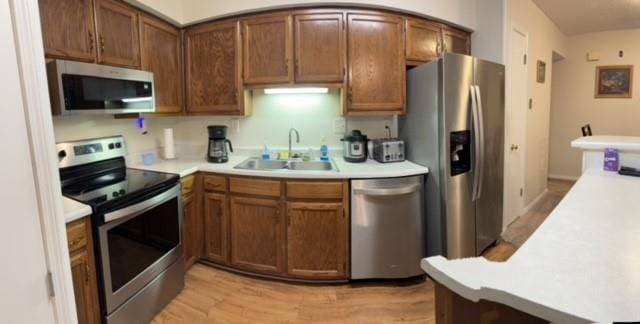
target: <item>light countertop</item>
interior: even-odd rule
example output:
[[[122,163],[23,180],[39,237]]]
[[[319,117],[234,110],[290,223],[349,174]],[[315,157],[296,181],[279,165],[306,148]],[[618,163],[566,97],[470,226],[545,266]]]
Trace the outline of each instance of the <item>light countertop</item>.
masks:
[[[557,207],[519,250],[507,261],[502,263],[488,261],[482,257],[453,260],[448,260],[440,256],[423,259],[421,263],[423,269],[433,278],[461,296],[473,301],[483,299],[503,304],[547,320],[560,323],[589,322],[609,322],[613,321],[630,322],[640,320],[640,195],[640,178],[627,177],[594,169],[588,169]]]
[[[590,136],[586,137],[582,137],[572,141],[571,145],[572,147],[587,150],[600,150],[602,151],[607,148],[616,148],[622,151],[640,151],[640,137],[624,136]]]
[[[89,215],[92,214],[92,210],[90,206],[81,203],[71,199],[64,197],[62,197],[64,215],[66,224]]]
[[[141,164],[133,164],[128,166],[132,168],[154,171],[179,174],[182,177],[199,171],[225,174],[232,175],[266,177],[309,179],[349,179],[399,177],[416,175],[429,173],[427,168],[408,161],[392,163],[380,163],[374,160],[368,160],[362,163],[349,163],[340,158],[333,158],[338,171],[306,171],[298,170],[294,171],[286,170],[269,171],[261,170],[255,170],[235,169],[234,167],[248,158],[250,156],[230,155],[228,163],[208,163],[204,157],[181,157],[174,160],[159,160],[154,164],[149,166]]]

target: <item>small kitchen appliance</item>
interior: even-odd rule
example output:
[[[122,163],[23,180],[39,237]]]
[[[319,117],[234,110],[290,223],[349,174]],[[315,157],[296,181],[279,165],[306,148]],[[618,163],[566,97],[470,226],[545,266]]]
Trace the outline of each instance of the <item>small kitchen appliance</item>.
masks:
[[[365,162],[367,158],[367,144],[368,140],[366,135],[362,134],[360,130],[352,130],[349,134],[345,135],[343,139],[343,157],[345,161],[355,163]]]
[[[388,138],[386,139],[376,139],[372,140],[373,144],[373,158],[377,161],[382,163],[395,162],[401,162],[405,160],[404,141],[400,139],[394,138]]]
[[[221,125],[212,125],[207,127],[209,135],[209,142],[207,156],[207,161],[214,163],[226,163],[228,160],[228,155],[227,146],[228,144],[229,152],[233,152],[231,141],[226,138],[227,126]]]

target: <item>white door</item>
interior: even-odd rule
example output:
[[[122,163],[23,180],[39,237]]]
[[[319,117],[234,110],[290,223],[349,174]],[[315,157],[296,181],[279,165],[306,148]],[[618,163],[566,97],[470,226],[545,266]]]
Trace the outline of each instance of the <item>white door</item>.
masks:
[[[52,300],[50,299],[46,282],[47,271],[36,189],[21,87],[9,2],[4,0],[0,4],[0,38],[2,42],[0,49],[0,96],[2,100],[2,118],[0,118],[0,137],[3,141],[0,163],[3,184],[0,188],[0,245],[0,255],[2,269],[0,279],[0,323],[55,323]]]
[[[505,145],[505,210],[503,226],[505,227],[522,214],[523,208],[524,184],[524,150],[526,122],[527,96],[527,47],[528,41],[526,33],[516,28],[512,27],[509,34],[507,70],[506,82],[507,86],[506,124],[507,134]]]

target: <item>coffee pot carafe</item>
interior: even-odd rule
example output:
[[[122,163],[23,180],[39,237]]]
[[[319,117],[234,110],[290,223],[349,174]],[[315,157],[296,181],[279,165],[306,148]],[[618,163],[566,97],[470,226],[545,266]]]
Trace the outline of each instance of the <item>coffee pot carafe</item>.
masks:
[[[226,163],[228,160],[228,156],[227,145],[230,152],[233,152],[231,141],[226,138],[227,126],[221,125],[212,125],[207,127],[209,135],[209,142],[207,156],[207,161],[214,163]]]

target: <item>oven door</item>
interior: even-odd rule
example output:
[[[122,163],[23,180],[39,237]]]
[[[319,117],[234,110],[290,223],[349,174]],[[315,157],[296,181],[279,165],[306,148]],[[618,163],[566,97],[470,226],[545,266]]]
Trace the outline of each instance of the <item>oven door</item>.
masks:
[[[182,220],[183,216],[181,191],[179,184],[170,189],[140,203],[104,214],[105,223],[98,228],[100,260],[103,277],[102,281],[105,298],[105,305],[107,314],[111,313],[132,296],[182,256]]]

